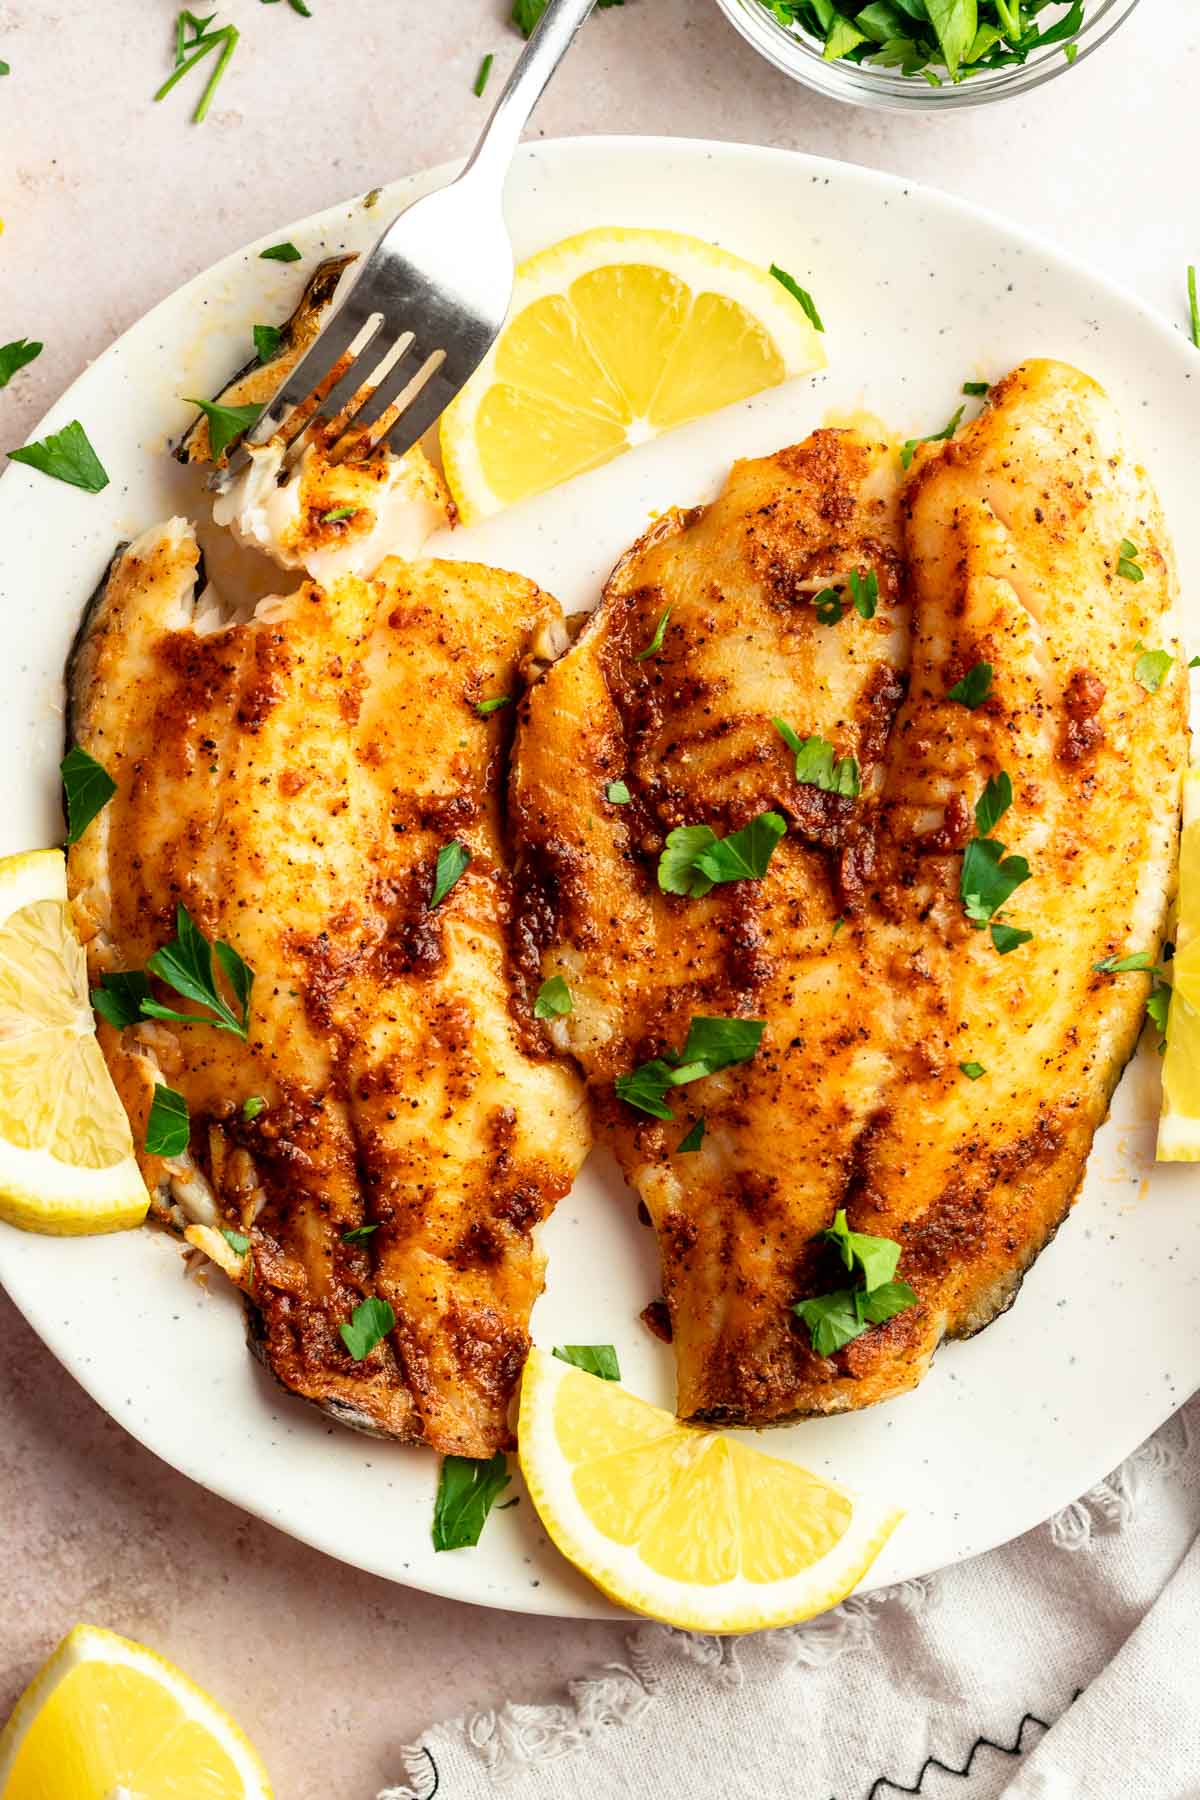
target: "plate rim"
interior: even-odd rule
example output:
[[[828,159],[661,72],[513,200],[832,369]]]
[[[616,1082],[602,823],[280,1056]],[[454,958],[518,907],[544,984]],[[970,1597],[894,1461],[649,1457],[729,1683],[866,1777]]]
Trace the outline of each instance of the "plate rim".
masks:
[[[1129,288],[997,210],[929,184],[867,165],[778,146],[665,134],[579,133],[521,142],[516,157],[534,163],[561,154],[654,156],[655,152],[792,165],[816,176],[846,179],[877,191],[926,201],[942,213],[1001,234],[1008,244],[1044,257],[1058,269],[1089,284],[1149,328],[1170,353],[1187,355],[1187,338],[1163,313]],[[248,1497],[238,1461],[201,1469],[205,1457],[163,1452],[147,1437],[147,1430],[120,1417],[91,1382],[88,1358],[74,1351],[74,1335],[39,1319],[36,1308],[13,1291],[6,1277],[5,1232],[0,1230],[0,1282],[34,1334],[97,1405],[156,1458],[206,1490],[330,1558],[400,1586],[490,1609],[546,1617],[637,1621],[638,1616],[597,1596],[586,1608],[545,1604],[524,1588],[506,1596],[473,1592],[469,1567],[452,1563],[398,1574],[371,1555],[350,1550],[332,1532],[281,1520],[266,1498]],[[55,399],[30,430],[26,442],[59,428],[63,418],[71,415],[76,391],[116,357],[129,334],[149,328],[162,313],[257,256],[259,249],[295,232],[317,236],[343,228],[347,211],[364,199],[360,193],[298,218],[238,246],[185,280],[132,321]],[[1015,1506],[1020,1525],[995,1541],[956,1550],[928,1574],[985,1553],[1026,1533],[1103,1478],[1139,1445],[1124,1442],[1081,1486],[1071,1485],[1047,1512],[1039,1499],[1030,1518]],[[454,178],[466,159],[456,158],[397,177],[388,187],[424,191]],[[0,476],[0,514],[19,485]],[[873,1582],[870,1573],[856,1592],[892,1584],[896,1576]],[[1168,1400],[1158,1418],[1157,1429],[1179,1409]]]

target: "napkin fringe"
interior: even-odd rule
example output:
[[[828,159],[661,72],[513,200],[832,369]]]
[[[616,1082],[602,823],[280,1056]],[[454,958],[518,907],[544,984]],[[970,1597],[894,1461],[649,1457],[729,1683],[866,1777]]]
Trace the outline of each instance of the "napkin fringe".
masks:
[[[624,1661],[607,1664],[567,1683],[567,1701],[536,1706],[514,1702],[436,1725],[400,1752],[405,1785],[382,1790],[377,1800],[433,1800],[440,1784],[436,1755],[468,1749],[481,1761],[492,1785],[504,1785],[527,1771],[574,1754],[613,1727],[638,1723],[654,1707],[663,1664],[685,1660],[701,1668],[716,1688],[739,1689],[750,1675],[770,1675],[782,1665],[821,1669],[866,1644],[884,1610],[895,1609],[915,1614],[939,1599],[936,1577],[927,1576],[847,1599],[840,1606],[803,1624],[739,1638],[685,1632],[656,1622],[639,1625],[626,1640]],[[1158,1478],[1176,1470],[1189,1446],[1188,1423],[1181,1413],[1102,1481],[1051,1518],[1048,1532],[1055,1547],[1074,1551],[1089,1547],[1095,1538],[1119,1531],[1136,1517]],[[882,1800],[886,1787],[903,1794],[918,1794],[931,1767],[962,1777],[970,1772],[973,1759],[983,1747],[1016,1756],[1030,1722],[1047,1730],[1046,1721],[1026,1712],[1012,1748],[982,1735],[975,1740],[960,1770],[934,1757],[927,1758],[914,1787],[880,1776],[863,1800]]]
[[[1190,1446],[1190,1434],[1186,1419],[1181,1411],[1153,1438],[1147,1441],[1113,1472],[1049,1519],[1050,1538],[1055,1547],[1074,1552],[1089,1546],[1094,1537],[1122,1530],[1136,1518],[1156,1475],[1175,1473]]]

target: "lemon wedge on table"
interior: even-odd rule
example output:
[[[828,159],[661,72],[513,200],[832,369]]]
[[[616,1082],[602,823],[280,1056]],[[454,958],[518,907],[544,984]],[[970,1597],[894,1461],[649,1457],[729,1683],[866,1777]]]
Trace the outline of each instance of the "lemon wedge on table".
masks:
[[[535,1507],[557,1548],[604,1593],[628,1608],[685,1629],[738,1633],[802,1621],[839,1603],[860,1581],[902,1516],[897,1508],[861,1499],[804,1470],[720,1434],[686,1425],[624,1390],[534,1349],[527,1360],[521,1394],[518,1440],[521,1466]]]
[[[0,1739],[0,1800],[108,1800],[127,1795],[140,1800],[271,1800],[269,1777],[255,1751],[231,1717],[175,1667],[145,1647],[87,1624],[77,1626],[61,1643],[22,1696]]]
[[[1156,1157],[1162,1161],[1200,1161],[1200,767],[1191,771],[1185,776],[1177,910],[1176,951],[1171,967],[1173,986],[1168,1017],[1166,1048],[1163,1061],[1163,1095]]]
[[[138,1224],[147,1213],[148,1196],[136,1162],[129,1125],[96,1041],[84,955],[68,916],[65,864],[61,851],[49,849],[0,858],[0,1219],[30,1230],[62,1235],[116,1230]]]
[[[440,437],[446,478],[463,521],[468,524],[606,462],[631,445],[825,364],[820,338],[799,302],[766,270],[692,236],[665,230],[600,228],[567,238],[519,267],[508,322],[484,363],[441,418]]]

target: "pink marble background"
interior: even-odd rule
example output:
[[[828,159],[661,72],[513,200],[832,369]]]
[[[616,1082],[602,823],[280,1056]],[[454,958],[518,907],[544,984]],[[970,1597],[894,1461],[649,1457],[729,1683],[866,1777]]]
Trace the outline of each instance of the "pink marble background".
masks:
[[[0,445],[20,444],[47,405],[90,359],[164,293],[243,241],[398,174],[466,152],[486,107],[470,93],[481,55],[495,51],[497,82],[519,49],[500,0],[310,0],[313,19],[254,0],[226,0],[219,17],[239,24],[243,39],[206,124],[190,125],[190,88],[149,104],[167,69],[176,0],[117,0],[82,9],[63,0],[0,2],[0,56],[13,66],[0,88],[0,343],[23,334],[45,340],[45,354],[0,394]],[[0,1717],[63,1631],[82,1618],[143,1639],[182,1665],[231,1708],[258,1743],[285,1800],[364,1800],[400,1772],[396,1749],[433,1719],[512,1698],[548,1698],[582,1665],[620,1654],[622,1627],[506,1617],[409,1592],[337,1565],[208,1495],[143,1450],[79,1391],[0,1296]],[[1183,328],[1183,264],[1200,259],[1194,164],[1200,35],[1182,0],[1150,0],[1107,51],[1028,99],[942,118],[864,112],[815,99],[763,65],[722,20],[712,0],[634,0],[596,16],[536,116],[536,132],[664,132],[791,146],[905,173],[962,194],[1021,221],[1136,289]]]

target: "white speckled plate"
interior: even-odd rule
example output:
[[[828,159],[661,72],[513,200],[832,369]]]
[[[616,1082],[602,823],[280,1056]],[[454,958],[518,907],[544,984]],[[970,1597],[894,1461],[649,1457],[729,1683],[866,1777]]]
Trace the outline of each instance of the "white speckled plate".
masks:
[[[576,608],[593,604],[601,578],[658,507],[709,498],[734,455],[766,452],[800,438],[835,409],[866,408],[909,433],[937,430],[956,407],[963,378],[994,377],[1030,354],[1069,358],[1099,378],[1117,398],[1159,486],[1175,533],[1185,592],[1200,593],[1200,360],[1181,337],[1131,299],[1003,224],[951,199],[867,170],[759,148],[627,137],[526,146],[508,189],[509,215],[520,256],[593,224],[670,225],[788,269],[814,292],[829,329],[830,370],[677,432],[555,493],[439,544],[440,550],[522,569]],[[871,1577],[873,1585],[927,1572],[1015,1536],[1100,1478],[1200,1384],[1200,1192],[1189,1168],[1152,1165],[1159,1059],[1144,1045],[1099,1135],[1076,1213],[1035,1267],[1016,1306],[973,1342],[945,1347],[920,1390],[880,1410],[773,1432],[770,1448],[853,1484],[881,1486],[910,1512]],[[549,1547],[528,1501],[491,1519],[477,1549],[435,1556],[429,1531],[436,1472],[434,1457],[355,1436],[282,1394],[247,1358],[234,1296],[184,1279],[177,1247],[156,1231],[79,1242],[41,1239],[0,1228],[0,1277],[46,1343],[109,1413],[163,1458],[208,1487],[335,1556],[411,1585],[496,1606],[579,1617],[612,1610]],[[391,212],[445,172],[395,185],[370,212],[357,201],[287,229],[306,259],[292,268],[241,250],[166,300],[96,362],[45,419],[37,435],[81,417],[113,479],[95,498],[13,466],[0,484],[0,594],[7,645],[1,677],[0,759],[9,771],[0,852],[57,839],[63,660],[81,609],[118,538],[194,501],[195,489],[162,451],[189,415],[174,395],[214,392],[249,352],[251,323],[284,316],[317,256],[366,244]],[[637,1311],[658,1292],[652,1243],[617,1175],[596,1157],[546,1230],[550,1281],[533,1319],[537,1341],[614,1341],[629,1386],[669,1405],[671,1354],[637,1324]]]

